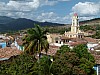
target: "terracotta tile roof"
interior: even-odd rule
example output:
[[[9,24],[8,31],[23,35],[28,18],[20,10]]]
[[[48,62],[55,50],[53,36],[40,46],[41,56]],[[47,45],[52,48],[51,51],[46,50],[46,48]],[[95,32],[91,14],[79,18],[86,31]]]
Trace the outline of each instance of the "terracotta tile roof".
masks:
[[[79,41],[77,42],[69,42],[68,45],[72,46],[76,46],[82,44],[86,44],[88,42],[84,41]]]
[[[17,39],[16,41],[18,45],[22,45],[23,43],[23,41],[21,39]]]
[[[56,54],[57,50],[59,50],[59,47],[57,46],[51,45],[50,44],[49,49],[47,53],[47,55],[51,55],[52,56]],[[45,51],[43,51],[40,53],[46,54]]]
[[[4,41],[8,42],[10,40],[8,39],[4,39]]]
[[[71,41],[77,42],[82,41],[86,41],[82,38],[72,38]]]
[[[64,40],[68,39],[72,39],[73,38],[69,38],[65,36],[62,36],[61,39]]]
[[[16,49],[16,48],[7,47],[5,48],[1,48],[0,51],[0,58],[10,58],[11,56],[18,55],[22,53],[22,51]]]
[[[52,56],[56,54],[57,50],[59,50],[59,47],[57,46],[50,46],[49,51],[48,49],[47,55],[51,55]]]
[[[94,38],[88,37],[84,37],[84,40],[88,41],[86,42],[97,43],[97,42]]]
[[[96,63],[96,64],[100,64],[100,55],[94,55]]]
[[[99,53],[98,55],[96,51],[91,51],[90,49],[90,53],[94,56],[96,64],[100,64],[100,55]]]

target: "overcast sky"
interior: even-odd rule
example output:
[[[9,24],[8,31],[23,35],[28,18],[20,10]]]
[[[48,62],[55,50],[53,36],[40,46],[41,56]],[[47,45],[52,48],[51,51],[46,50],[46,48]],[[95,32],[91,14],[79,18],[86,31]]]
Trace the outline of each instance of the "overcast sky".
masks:
[[[7,16],[15,18],[26,18],[31,19],[37,21],[45,22],[45,21],[65,24],[70,23],[71,23],[71,18],[73,13],[77,13],[79,16],[81,21],[82,20],[83,20],[95,18],[100,18],[100,0],[0,0],[0,16]]]

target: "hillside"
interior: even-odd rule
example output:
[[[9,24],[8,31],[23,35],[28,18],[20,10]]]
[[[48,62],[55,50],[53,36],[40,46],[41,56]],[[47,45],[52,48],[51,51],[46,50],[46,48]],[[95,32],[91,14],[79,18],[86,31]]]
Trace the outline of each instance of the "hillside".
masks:
[[[10,22],[16,19],[5,16],[0,16],[0,24],[5,24]]]
[[[34,21],[29,19],[23,18],[14,19],[9,17],[4,16],[0,16],[0,32],[4,32],[11,31],[21,30],[34,27],[34,24],[37,24],[41,26],[61,26],[65,24],[60,24],[47,22],[42,22]]]
[[[100,25],[100,18],[94,18],[94,19],[82,21],[80,21],[80,25]]]

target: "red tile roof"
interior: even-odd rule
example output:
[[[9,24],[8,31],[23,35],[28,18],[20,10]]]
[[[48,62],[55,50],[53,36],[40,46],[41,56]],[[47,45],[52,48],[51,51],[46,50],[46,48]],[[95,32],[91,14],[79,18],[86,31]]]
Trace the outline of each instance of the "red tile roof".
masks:
[[[85,41],[83,38],[72,38],[71,41],[76,42]]]
[[[17,45],[22,45],[23,43],[22,39],[18,39],[15,41],[19,44]]]
[[[90,53],[94,56],[96,64],[100,64],[100,54],[99,54],[95,51],[91,51],[90,49]]]
[[[47,55],[51,55],[52,56],[56,54],[57,50],[59,50],[59,47],[57,46],[50,46],[48,51],[47,54]]]
[[[85,37],[84,40],[88,41],[86,42],[97,43],[97,41],[93,38],[89,37]]]
[[[100,64],[100,55],[94,55],[96,63],[96,64]]]
[[[49,49],[47,53],[47,55],[51,55],[52,56],[56,54],[57,50],[59,50],[59,47],[57,46],[51,45],[50,44]],[[40,53],[46,54],[45,51],[43,51]]]
[[[5,48],[1,48],[0,51],[0,58],[10,58],[12,56],[18,55],[22,53],[22,51],[16,49],[16,48],[7,47]]]
[[[62,36],[61,39],[64,40],[69,39],[73,39],[65,36]]]
[[[86,44],[88,42],[84,41],[79,41],[77,42],[69,42],[68,44],[71,46],[76,46],[82,44]]]

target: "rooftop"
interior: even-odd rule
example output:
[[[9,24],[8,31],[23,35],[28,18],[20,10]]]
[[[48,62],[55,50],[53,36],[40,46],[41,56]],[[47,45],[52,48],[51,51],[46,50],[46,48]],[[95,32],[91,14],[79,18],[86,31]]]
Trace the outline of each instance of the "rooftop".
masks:
[[[77,42],[69,42],[68,44],[71,46],[76,46],[82,44],[86,44],[88,42],[84,41],[79,41]]]
[[[54,56],[56,53],[58,49],[59,51],[59,47],[54,45],[50,45],[49,48],[49,49],[47,53],[47,55],[49,55]],[[45,51],[43,51],[40,53],[46,54]]]
[[[15,48],[7,47],[5,48],[1,48],[0,51],[0,59],[3,58],[10,58],[11,56],[15,56],[21,54],[23,52]]]
[[[22,39],[17,39],[16,42],[19,43],[17,44],[21,46],[22,44],[23,46],[24,41],[23,43]]]
[[[88,37],[84,37],[84,41],[85,40],[89,43],[97,43],[97,42],[94,38]]]

